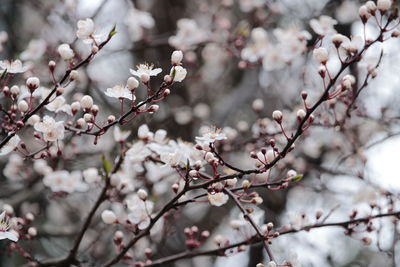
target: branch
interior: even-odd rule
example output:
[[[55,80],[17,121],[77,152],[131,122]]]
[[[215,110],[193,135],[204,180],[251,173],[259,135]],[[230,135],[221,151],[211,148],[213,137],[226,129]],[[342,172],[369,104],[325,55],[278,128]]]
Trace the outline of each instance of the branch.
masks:
[[[181,259],[198,257],[201,256],[228,256],[225,254],[227,250],[231,249],[245,245],[249,245],[259,243],[265,240],[257,236],[256,236],[246,240],[242,241],[226,246],[215,249],[200,251],[189,251],[178,253],[177,254],[158,259],[148,264],[144,265],[144,267],[165,266],[165,264],[173,262]],[[303,231],[308,231],[315,228],[332,227],[341,227],[346,228],[350,225],[354,224],[365,223],[378,218],[389,217],[393,216],[399,218],[400,214],[400,210],[396,212],[380,214],[374,216],[370,216],[352,220],[333,223],[326,223],[316,224],[305,226],[297,230],[296,229],[292,229],[284,231],[279,231],[279,236],[288,234],[297,233]]]

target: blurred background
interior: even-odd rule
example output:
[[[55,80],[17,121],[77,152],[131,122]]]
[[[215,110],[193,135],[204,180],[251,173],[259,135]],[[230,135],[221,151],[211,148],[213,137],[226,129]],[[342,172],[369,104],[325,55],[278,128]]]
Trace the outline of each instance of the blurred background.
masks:
[[[318,64],[313,61],[309,53],[318,37],[310,25],[310,20],[326,15],[336,20],[334,30],[348,37],[361,34],[362,28],[357,11],[364,1],[340,0],[131,0],[68,0],[64,1],[44,0],[27,1],[19,0],[0,0],[0,59],[19,59],[32,67],[27,73],[13,78],[12,83],[23,83],[24,78],[34,75],[40,77],[43,85],[51,87],[51,78],[46,67],[49,60],[58,59],[57,46],[69,42],[77,55],[83,58],[90,53],[90,47],[75,38],[76,24],[79,19],[93,18],[98,33],[108,33],[115,23],[117,34],[86,68],[79,69],[79,81],[66,88],[66,98],[70,100],[81,94],[90,94],[101,108],[100,113],[105,119],[108,114],[118,114],[119,106],[103,94],[106,88],[125,83],[130,74],[128,70],[145,61],[168,72],[170,67],[170,55],[175,49],[183,50],[188,75],[184,82],[173,87],[171,96],[161,103],[158,113],[139,117],[123,128],[133,132],[131,139],[135,139],[138,126],[148,124],[151,130],[166,129],[170,138],[192,142],[205,127],[216,126],[231,134],[233,142],[224,148],[228,160],[240,167],[251,168],[253,163],[248,156],[249,152],[267,144],[267,138],[275,128],[270,115],[276,109],[282,110],[289,128],[296,120],[296,109],[302,106],[300,91],[307,90],[311,104],[320,95],[322,85],[317,72]],[[330,214],[329,221],[347,220],[353,209],[357,209],[360,216],[371,214],[371,202],[397,209],[400,185],[397,166],[400,143],[398,98],[399,70],[399,40],[389,40],[372,48],[365,60],[349,69],[360,85],[367,72],[367,65],[377,60],[382,48],[385,53],[377,76],[362,93],[353,116],[342,126],[332,124],[332,114],[327,105],[321,107],[316,116],[318,121],[298,143],[296,150],[276,167],[276,176],[292,168],[305,175],[302,181],[284,190],[276,191],[259,191],[265,201],[260,207],[260,223],[272,221],[277,226],[290,225],[304,225],[313,221],[318,209]],[[318,229],[280,237],[271,245],[279,260],[289,259],[297,266],[397,266],[399,261],[398,224],[390,219],[384,219],[376,223],[377,231],[346,236],[341,228]],[[1,157],[0,192],[0,203],[12,204],[17,213],[36,210],[43,223],[39,230],[39,238],[29,246],[43,257],[58,257],[67,251],[77,223],[90,206],[98,191],[81,195],[71,195],[52,204],[49,197],[38,184],[22,176],[18,169],[7,169],[11,160],[19,161],[10,157]],[[181,211],[171,227],[169,236],[155,242],[155,259],[185,250],[183,228],[195,224],[202,230],[208,229],[213,235],[204,247],[213,247],[212,237],[221,234],[242,240],[247,234],[234,232],[229,226],[229,221],[240,215],[231,203],[222,207],[211,207],[206,204],[188,207]],[[179,261],[165,266],[254,266],[265,258],[262,245],[255,245],[247,248],[245,252],[222,258],[202,257]],[[97,165],[99,152],[116,155],[110,132],[94,147],[92,139],[84,137],[75,144],[85,151],[64,162],[62,167],[73,171]],[[268,33],[270,59],[249,61],[244,58],[243,49],[252,42],[251,31],[259,26]],[[110,245],[89,246],[103,231],[100,222],[86,240],[88,262],[97,257],[105,258],[104,252]],[[19,266],[23,264],[21,259],[0,252],[0,266]],[[65,62],[57,61],[57,75],[61,76],[67,66]],[[254,99],[263,99],[262,110],[254,110]],[[338,103],[335,116],[344,117],[344,107]],[[290,38],[303,35],[302,49]],[[369,236],[373,241],[371,246],[365,246],[360,239]],[[149,244],[144,242],[134,249],[139,254]],[[162,74],[153,81],[156,86],[162,82]],[[107,233],[99,239],[111,239],[113,232]],[[373,36],[376,30],[367,26],[367,33]],[[31,163],[21,162],[21,168],[29,167]]]

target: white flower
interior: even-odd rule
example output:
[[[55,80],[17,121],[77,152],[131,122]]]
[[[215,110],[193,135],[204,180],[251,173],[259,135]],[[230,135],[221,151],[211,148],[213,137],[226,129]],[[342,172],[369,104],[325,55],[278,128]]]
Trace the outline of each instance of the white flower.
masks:
[[[191,19],[184,18],[177,21],[177,26],[178,30],[176,35],[170,37],[168,41],[170,45],[183,51],[188,50],[194,48],[198,44],[205,41],[207,38],[207,33],[199,27],[195,21]]]
[[[131,132],[132,131],[121,131],[121,130],[117,125],[114,129],[113,133],[114,137],[114,140],[117,142],[123,142],[127,139]]]
[[[251,33],[251,41],[241,52],[241,57],[245,60],[249,61],[250,62],[255,62],[264,56],[269,49],[268,49],[270,45],[268,39],[267,33],[263,28],[259,27],[258,28],[254,28]]]
[[[154,133],[150,131],[147,125],[145,124],[141,125],[138,129],[138,137],[141,139],[152,140],[154,135]]]
[[[174,152],[170,153],[166,152],[167,153],[160,152],[160,158],[164,163],[173,167],[178,165],[183,161],[185,160],[184,157],[183,153],[179,150],[177,148]]]
[[[337,32],[336,31],[333,26],[337,24],[337,21],[328,16],[322,15],[324,16],[320,16],[318,20],[317,19],[313,19],[310,21],[310,25],[314,32],[321,36],[325,36],[334,34]]]
[[[105,210],[101,213],[101,217],[104,223],[108,224],[112,224],[116,222],[117,220],[117,218],[114,212],[110,210]]]
[[[46,51],[46,41],[42,39],[35,39],[30,41],[26,50],[21,53],[20,58],[23,60],[36,60],[42,57],[42,56]]]
[[[390,0],[378,0],[377,3],[377,7],[380,11],[384,12],[388,10],[391,6],[392,5],[392,1]]]
[[[313,54],[314,59],[322,64],[324,64],[328,61],[329,57],[328,51],[323,47],[318,47],[320,48],[314,49]]]
[[[106,92],[105,93],[107,96],[119,99],[123,99],[125,98],[131,100],[135,100],[135,97],[130,90],[126,87],[122,85],[117,85],[112,88],[107,88]]]
[[[187,74],[187,70],[181,66],[173,66],[169,75],[173,77],[173,81],[176,82],[180,82],[184,80]]]
[[[208,193],[208,199],[211,205],[216,206],[221,206],[228,202],[229,196],[223,193],[224,192],[219,192],[217,193]]]
[[[46,116],[43,118],[43,122],[38,122],[34,124],[34,128],[35,130],[43,133],[44,140],[52,142],[52,141],[61,140],[64,138],[64,126],[63,121],[60,121],[56,122],[53,118],[49,116]]]
[[[353,37],[351,37],[351,40],[345,36],[343,36],[343,41],[341,47],[343,49],[349,54],[354,54],[361,50],[362,49],[364,45],[364,41],[362,37],[358,35]]]
[[[72,59],[74,56],[74,51],[70,48],[69,44],[62,44],[60,45],[59,45],[57,50],[60,55],[62,59],[67,61]]]
[[[136,224],[137,224],[139,229],[142,230],[149,226],[151,220],[150,216],[153,210],[154,204],[154,203],[148,200],[144,201],[140,199],[137,195],[133,195],[126,198],[126,202],[127,206],[130,211],[129,215],[128,213],[128,218],[131,223]]]
[[[137,163],[142,161],[151,154],[151,152],[146,146],[144,142],[140,141],[132,145],[132,146],[126,153],[127,159],[132,163]]]
[[[179,50],[176,50],[172,53],[171,58],[171,63],[175,65],[180,65],[183,58],[183,52]]]
[[[86,95],[82,97],[80,101],[81,107],[84,109],[90,109],[93,105],[93,98],[91,96],[87,95]]]
[[[132,41],[138,41],[142,39],[143,37],[143,29],[150,29],[155,26],[155,22],[151,14],[147,12],[139,10],[135,8],[131,8],[127,13],[127,15],[125,18],[125,24],[127,25]]]
[[[92,20],[89,18],[88,18],[84,20],[79,20],[77,23],[78,30],[77,30],[76,34],[79,39],[87,39],[93,34],[95,30],[95,26],[93,20]]]
[[[0,156],[2,156],[8,154],[14,150],[18,145],[21,139],[20,138],[18,135],[14,135],[0,150]]]
[[[84,180],[89,184],[96,183],[100,182],[101,178],[98,172],[98,169],[96,168],[88,168],[82,172]]]
[[[0,215],[0,240],[7,239],[11,240],[12,241],[17,242],[19,238],[17,234],[14,230],[10,230],[10,224],[8,218],[6,218],[6,213],[4,210]]]
[[[65,170],[61,170],[59,171],[55,171],[48,174],[43,178],[43,182],[46,186],[50,187],[53,192],[63,192],[72,193],[76,191],[81,192],[87,191],[88,185],[83,182],[81,173],[79,171],[75,171],[71,173]]]
[[[66,104],[66,101],[64,97],[63,96],[59,96],[55,98],[55,99],[45,106],[47,110],[51,111],[56,113],[61,112],[67,113],[68,115],[72,115],[71,106],[68,104]]]
[[[136,71],[132,69],[130,69],[131,74],[140,78],[144,74],[150,76],[157,76],[161,71],[162,73],[162,69],[160,68],[153,69],[154,65],[152,63],[151,65],[147,64],[139,64]]]
[[[24,66],[20,60],[10,61],[6,60],[4,61],[0,61],[0,69],[1,67],[0,73],[3,73],[6,69],[7,71],[7,73],[14,73],[12,74],[18,73],[22,73],[28,70],[29,66]]]
[[[211,143],[213,143],[219,140],[223,140],[227,139],[226,135],[225,134],[221,132],[221,129],[213,128],[215,129],[211,129],[202,135],[202,137],[196,137],[196,141],[199,143],[207,145]]]

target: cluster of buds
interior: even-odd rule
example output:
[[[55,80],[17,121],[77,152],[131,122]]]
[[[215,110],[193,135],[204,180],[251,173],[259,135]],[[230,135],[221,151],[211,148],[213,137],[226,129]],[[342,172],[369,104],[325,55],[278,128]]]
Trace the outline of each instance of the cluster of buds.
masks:
[[[368,1],[363,5],[359,8],[359,15],[361,19],[361,20],[364,24],[367,23],[368,19],[371,17],[376,15],[376,11],[379,11],[382,16],[386,14],[388,12],[392,5],[392,0],[377,0],[377,1],[376,5],[374,1]]]
[[[190,227],[185,228],[184,231],[186,237],[186,241],[185,243],[187,248],[190,250],[200,247],[207,239],[210,235],[210,232],[208,231],[202,231],[200,234],[197,226],[191,226],[193,227],[188,228]]]

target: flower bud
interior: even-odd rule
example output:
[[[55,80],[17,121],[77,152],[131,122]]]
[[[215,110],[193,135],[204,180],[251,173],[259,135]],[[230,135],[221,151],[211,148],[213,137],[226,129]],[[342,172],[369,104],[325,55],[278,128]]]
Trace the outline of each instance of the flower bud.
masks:
[[[303,120],[306,115],[306,113],[303,109],[299,109],[297,112],[297,116],[298,120],[301,120],[299,121]]]
[[[367,21],[371,16],[371,14],[369,12],[368,8],[364,5],[362,5],[359,9],[359,15],[363,23],[365,24]]]
[[[26,84],[26,85],[30,91],[31,92],[35,91],[40,85],[40,81],[39,78],[35,77],[31,77],[27,79]]]
[[[90,109],[90,112],[95,116],[98,114],[99,108],[97,105],[93,105]]]
[[[134,91],[137,87],[138,89],[139,83],[136,78],[132,77],[130,77],[129,79],[128,77],[127,83],[127,87],[130,91]]]
[[[171,61],[172,65],[180,65],[183,58],[183,52],[179,50],[177,50],[173,52],[171,56]]]
[[[277,110],[275,110],[272,114],[273,119],[277,122],[280,123],[282,122],[283,115],[281,111]]]
[[[345,39],[345,36],[341,34],[337,34],[333,35],[332,39],[332,43],[334,44],[336,48],[339,48],[341,44],[342,44]]]
[[[242,182],[242,186],[245,190],[246,189],[250,188],[251,184],[252,183],[247,180],[245,180]]]
[[[86,123],[84,119],[83,118],[79,118],[76,123],[76,125],[78,128],[82,128],[85,124]]]
[[[58,86],[56,90],[56,95],[59,96],[63,94],[64,92],[64,87],[60,86]]]
[[[49,60],[48,66],[51,72],[53,72],[54,71],[56,66],[56,62],[52,60],[50,62]]]
[[[27,231],[30,236],[32,236],[32,237],[37,235],[37,229],[35,227],[31,227],[27,229],[29,230]]]
[[[87,95],[86,95],[82,97],[80,101],[81,107],[86,110],[89,110],[93,105],[93,100],[91,96]]]
[[[152,105],[148,108],[148,112],[153,113],[153,112],[157,112],[159,108],[159,106],[157,105]]]
[[[117,118],[113,115],[110,115],[110,117],[109,115],[107,119],[108,123],[111,123],[115,121],[116,119]]]
[[[29,107],[27,102],[25,100],[21,100],[18,104],[18,110],[21,112],[25,112],[27,111]]]
[[[81,105],[80,102],[76,101],[72,103],[71,104],[71,110],[74,115],[81,109]]]
[[[252,108],[257,112],[260,112],[264,107],[264,102],[263,100],[258,98],[259,99],[255,99],[252,104]]]
[[[20,92],[20,90],[18,86],[15,85],[10,88],[10,92],[13,96],[14,97],[16,98],[19,94]]]
[[[86,122],[93,122],[94,118],[92,114],[88,113],[87,113],[85,114],[84,114],[83,118],[85,121]]]
[[[72,59],[74,56],[74,51],[70,48],[69,44],[63,44],[59,45],[57,50],[63,60],[67,61]]]
[[[322,64],[326,64],[327,60],[328,62],[329,56],[328,52],[325,47],[320,47],[316,49],[314,49],[313,54],[314,59]]]
[[[148,195],[148,193],[143,189],[139,189],[137,193],[138,197],[142,200],[145,201],[147,199]]]
[[[101,213],[101,217],[104,223],[108,224],[112,224],[116,222],[117,220],[117,218],[114,212],[110,210],[105,210]]]
[[[377,3],[377,8],[383,13],[387,11],[387,10],[391,8],[392,2],[391,0],[378,0]]]
[[[77,79],[78,78],[78,74],[79,74],[77,70],[72,70],[70,73],[70,80],[73,81]]]
[[[142,73],[140,76],[140,80],[144,83],[145,83],[149,82],[150,78],[149,74],[145,73]]]

